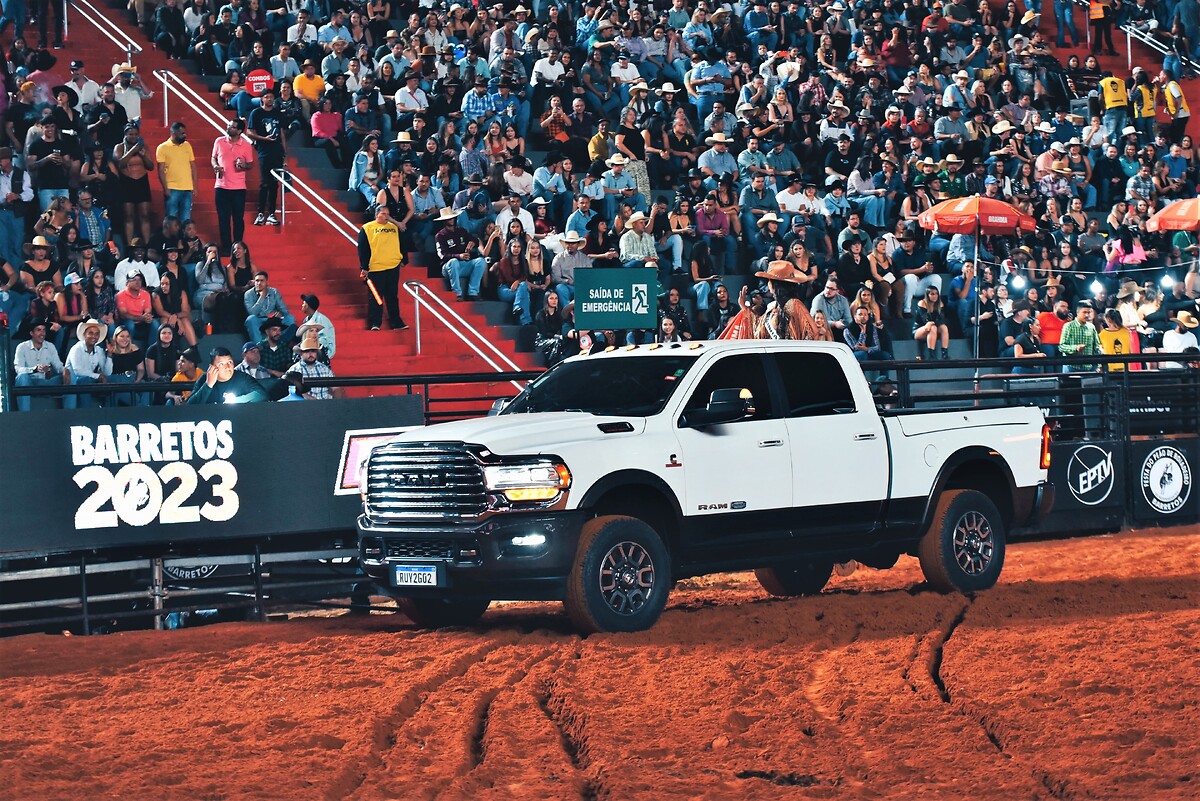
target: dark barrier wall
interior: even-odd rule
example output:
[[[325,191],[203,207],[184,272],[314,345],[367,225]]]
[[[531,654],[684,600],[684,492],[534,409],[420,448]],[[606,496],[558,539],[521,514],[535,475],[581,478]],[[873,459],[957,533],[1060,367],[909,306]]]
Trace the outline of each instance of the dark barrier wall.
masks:
[[[143,544],[256,537],[352,530],[361,504],[355,477],[365,446],[423,422],[422,398],[408,395],[376,398],[244,405],[99,409],[0,414],[0,439],[9,458],[0,491],[0,554],[35,554]]]
[[[1196,470],[1200,463],[1200,445],[1195,438],[1181,439],[1133,440],[1130,445],[1132,516],[1135,521],[1171,525],[1193,522],[1200,516],[1200,501],[1195,488]]]
[[[1126,443],[1122,440],[1094,440],[1054,443],[1051,447],[1051,463],[1049,479],[1055,488],[1055,502],[1052,510],[1037,528],[1042,531],[1062,531],[1100,529],[1120,526],[1125,518],[1127,493]]]

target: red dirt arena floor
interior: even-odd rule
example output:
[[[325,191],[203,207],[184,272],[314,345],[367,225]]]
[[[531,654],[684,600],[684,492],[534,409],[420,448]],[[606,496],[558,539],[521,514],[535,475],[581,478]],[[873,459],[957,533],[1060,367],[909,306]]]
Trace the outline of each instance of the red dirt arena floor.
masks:
[[[509,604],[491,610],[477,629],[418,633],[399,615],[307,616],[270,624],[227,624],[170,632],[140,632],[88,638],[29,635],[0,640],[0,797],[21,800],[410,799],[1042,799],[1200,799],[1200,530],[1195,527],[1013,545],[999,586],[973,599],[924,592],[915,560],[904,558],[892,572],[861,570],[809,599],[769,599],[748,573],[681,582],[659,626],[638,635],[576,637],[557,605]]]

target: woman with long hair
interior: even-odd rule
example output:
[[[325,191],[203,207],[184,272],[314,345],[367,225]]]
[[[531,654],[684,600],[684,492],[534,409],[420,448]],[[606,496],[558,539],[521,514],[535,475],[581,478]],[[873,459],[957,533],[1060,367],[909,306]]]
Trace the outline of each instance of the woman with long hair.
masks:
[[[507,140],[500,122],[496,120],[492,120],[488,127],[484,140],[484,149],[491,165],[504,165],[508,157]]]
[[[113,199],[120,197],[118,184],[119,178],[115,164],[109,159],[106,149],[102,146],[93,146],[90,150],[90,158],[82,166],[79,177],[80,189],[87,188],[92,194],[96,205],[102,208],[111,208]]]
[[[621,111],[617,133],[614,142],[617,150],[629,159],[624,168],[625,172],[633,179],[642,198],[650,198],[650,183],[646,160],[646,138],[643,131],[638,126],[636,110],[627,106]]]
[[[153,311],[161,326],[170,326],[193,347],[198,343],[191,319],[191,308],[187,293],[179,286],[179,280],[168,272],[160,276],[159,291],[154,294],[152,301]]]
[[[871,291],[878,308],[881,313],[877,314],[877,319],[887,319],[898,318],[902,315],[903,291],[892,291],[899,277],[895,272],[886,237],[876,239],[868,256],[869,269],[871,276]]]
[[[117,326],[111,332],[107,347],[108,354],[111,361],[111,374],[108,379],[113,383],[130,384],[140,383],[145,380],[145,356],[134,341],[130,332],[123,326]],[[150,406],[149,393],[131,393],[113,394],[112,403],[117,406]]]
[[[211,324],[216,323],[215,314],[221,297],[229,292],[232,284],[232,276],[221,260],[219,246],[213,242],[204,247],[204,256],[195,268],[194,275],[195,289],[192,297],[193,307],[202,311],[205,322]]]
[[[914,307],[913,337],[918,343],[918,359],[938,359],[938,348],[940,344],[940,359],[948,359],[949,333],[946,315],[939,291],[933,287],[928,287],[924,296]]]
[[[699,240],[692,248],[690,262],[690,273],[693,284],[691,294],[695,300],[697,310],[704,311],[709,307],[713,290],[721,281],[707,243]]]
[[[342,114],[334,110],[332,98],[322,96],[317,103],[317,108],[310,118],[310,129],[313,145],[324,150],[332,166],[338,169],[345,168],[345,141]]]
[[[532,311],[530,305],[530,290],[527,282],[528,270],[524,243],[521,237],[513,237],[507,241],[504,247],[504,258],[492,265],[491,270],[495,281],[498,299],[511,304],[511,312],[521,325],[532,324]]]
[[[375,198],[383,181],[383,170],[378,137],[372,134],[368,134],[353,159],[348,186],[351,191],[358,191],[366,200],[369,205]]]
[[[86,305],[92,318],[104,323],[111,328],[116,323],[116,294],[114,286],[101,268],[97,265],[88,276],[84,293]]]

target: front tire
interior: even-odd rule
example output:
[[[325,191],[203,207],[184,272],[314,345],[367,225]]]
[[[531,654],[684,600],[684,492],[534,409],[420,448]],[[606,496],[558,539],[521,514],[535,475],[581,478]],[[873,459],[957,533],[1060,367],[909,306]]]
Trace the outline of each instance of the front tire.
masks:
[[[436,598],[410,598],[398,598],[398,607],[417,627],[433,629],[446,627],[469,626],[475,624],[490,605],[490,600],[485,599],[469,600],[455,600]]]
[[[832,573],[834,565],[830,559],[820,561],[796,561],[780,567],[756,569],[755,575],[761,586],[771,595],[784,597],[799,596],[810,596],[819,594],[827,583]]]
[[[972,490],[952,490],[941,494],[931,525],[918,545],[918,555],[922,570],[930,585],[939,592],[974,592],[992,587],[998,579],[1004,562],[1006,541],[1003,520],[994,503],[985,494]]]
[[[573,624],[581,633],[642,631],[653,626],[665,607],[671,584],[669,554],[660,537],[649,525],[633,517],[605,516],[588,521],[581,532],[576,559],[568,578],[564,607]]]

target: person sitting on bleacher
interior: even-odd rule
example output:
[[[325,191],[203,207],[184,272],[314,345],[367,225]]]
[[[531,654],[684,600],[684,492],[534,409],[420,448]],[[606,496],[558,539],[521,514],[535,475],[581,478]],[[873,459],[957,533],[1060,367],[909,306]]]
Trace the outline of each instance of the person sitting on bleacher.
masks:
[[[44,320],[36,319],[29,323],[29,339],[16,345],[14,356],[14,365],[17,387],[42,386],[61,386],[64,367],[54,346],[46,342],[47,326]],[[19,411],[30,411],[30,396],[18,395],[15,400]]]

